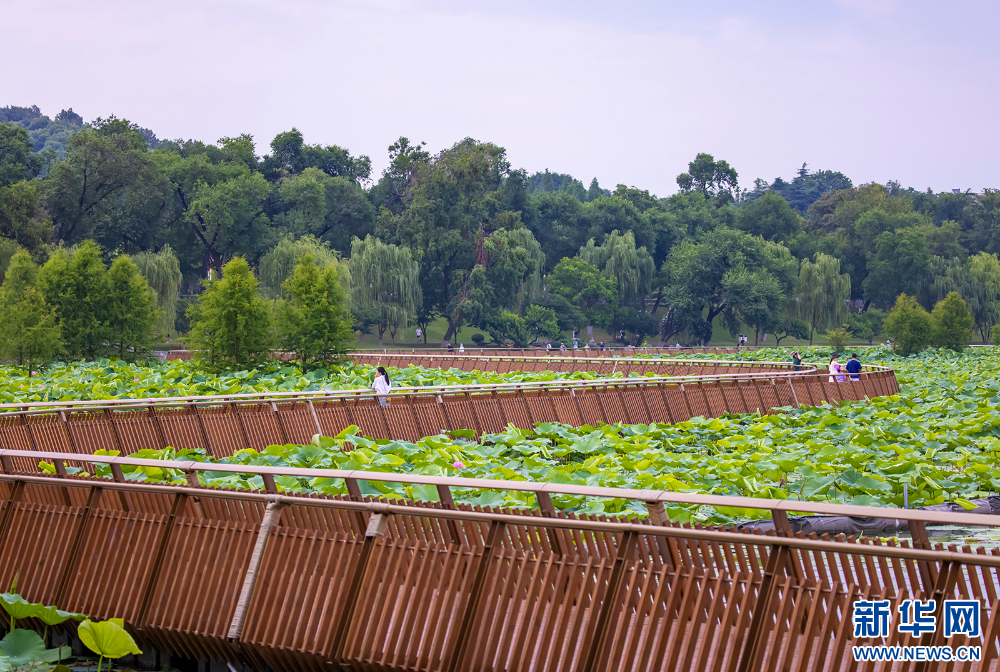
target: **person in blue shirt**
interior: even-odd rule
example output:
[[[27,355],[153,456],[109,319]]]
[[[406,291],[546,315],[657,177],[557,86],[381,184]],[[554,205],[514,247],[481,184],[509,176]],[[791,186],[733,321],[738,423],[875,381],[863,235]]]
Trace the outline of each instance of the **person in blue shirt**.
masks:
[[[849,361],[846,366],[847,370],[850,374],[850,379],[853,381],[859,381],[859,376],[857,374],[862,370],[862,366],[859,361],[857,353],[853,353]]]

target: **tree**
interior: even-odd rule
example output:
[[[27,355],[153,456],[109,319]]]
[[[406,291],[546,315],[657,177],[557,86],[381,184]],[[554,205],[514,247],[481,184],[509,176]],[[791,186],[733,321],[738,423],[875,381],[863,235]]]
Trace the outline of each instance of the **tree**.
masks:
[[[688,171],[677,176],[676,180],[678,185],[683,192],[699,191],[706,196],[712,197],[729,195],[738,185],[738,173],[724,160],[715,161],[711,154],[699,153],[694,160],[689,163]]]
[[[281,304],[280,312],[282,319],[281,329],[284,337],[284,347],[294,353],[303,372],[309,367],[329,368],[345,351],[345,343],[352,335],[351,320],[346,293],[340,285],[338,269],[332,265],[320,268],[313,253],[305,253],[300,257],[291,277],[284,282],[284,289],[291,299]]]
[[[330,244],[332,248],[344,254],[349,253],[351,240],[355,237],[363,238],[374,231],[377,212],[360,186],[346,177],[332,176],[315,167],[309,167],[300,173],[282,180],[278,189],[279,203],[270,205],[274,226],[297,236],[311,235]]]
[[[495,342],[506,347],[506,341],[510,339],[515,347],[526,347],[531,337],[528,326],[523,318],[509,311],[503,310],[487,325],[487,330]]]
[[[41,156],[35,153],[32,141],[26,129],[14,123],[0,123],[0,187],[36,177],[41,171],[43,162]]]
[[[922,351],[932,342],[932,320],[930,315],[922,308],[914,297],[904,294],[900,294],[897,299],[885,322],[884,332],[893,339],[893,351],[903,357]]]
[[[719,227],[703,235],[699,241],[686,240],[673,249],[664,264],[661,274],[665,302],[674,312],[674,328],[678,332],[688,330],[706,344],[711,340],[714,320],[720,315],[732,332],[738,330],[742,320],[749,319],[759,325],[763,319],[771,320],[780,315],[786,297],[794,286],[796,262],[784,247],[733,229]]]
[[[802,319],[789,314],[786,312],[783,316],[781,321],[773,328],[773,334],[775,337],[775,345],[780,347],[780,341],[788,337],[793,337],[797,339],[804,339],[809,336],[810,330],[810,325]]]
[[[257,292],[257,281],[244,257],[235,257],[224,265],[222,278],[205,282],[205,290],[187,311],[191,322],[190,337],[196,361],[205,370],[216,371],[228,368],[239,370],[262,364],[268,360],[272,344],[270,307]]]
[[[0,354],[5,360],[13,362],[30,374],[42,363],[54,357],[62,352],[61,330],[54,309],[46,303],[43,294],[35,287],[37,268],[27,253],[21,250],[13,256],[6,272],[0,292],[0,310],[5,317],[0,323]]]
[[[930,257],[923,233],[915,228],[880,233],[875,239],[874,251],[868,253],[867,258],[868,275],[864,281],[865,297],[870,300],[889,304],[898,294],[905,293],[916,294],[923,279],[930,270]]]
[[[813,335],[817,328],[834,325],[843,315],[846,308],[846,303],[850,296],[850,276],[840,273],[840,261],[824,253],[817,253],[815,261],[803,260],[800,268],[796,294],[800,313],[810,325],[809,340],[813,345]]]
[[[131,259],[156,295],[156,304],[159,310],[159,318],[156,324],[156,329],[163,334],[175,330],[177,310],[178,291],[183,278],[177,257],[170,245],[165,245],[157,252],[148,251],[133,255]]]
[[[770,241],[783,241],[799,231],[801,227],[799,215],[791,208],[788,202],[777,193],[769,192],[739,209],[736,219],[737,228]]]
[[[258,254],[271,240],[270,224],[265,207],[272,188],[261,174],[245,170],[230,179],[211,185],[201,183],[195,189],[194,198],[189,205],[184,216],[204,249],[208,266],[221,273],[228,260],[237,254]]]
[[[529,306],[526,312],[524,320],[528,333],[534,335],[532,342],[537,342],[539,338],[554,340],[558,339],[561,335],[561,331],[558,324],[556,313],[553,309],[534,304]]]
[[[156,304],[156,296],[136,265],[126,255],[120,255],[113,261],[108,273],[108,288],[109,292],[107,297],[109,346],[116,351],[119,358],[125,360],[134,360],[147,352],[154,336],[154,328],[160,314]]]
[[[596,247],[592,238],[579,252],[580,258],[598,268],[617,285],[617,297],[619,306],[643,307],[646,298],[650,293],[653,279],[656,273],[654,262],[645,247],[636,247],[636,242],[632,231],[627,231],[623,236],[616,230],[610,233],[600,247]]]
[[[881,335],[886,317],[886,313],[878,309],[871,308],[861,313],[851,313],[848,317],[848,325],[853,335],[858,338],[867,341],[871,345],[875,338]]]
[[[839,353],[843,351],[848,341],[853,335],[849,328],[845,326],[841,326],[828,330],[825,334],[829,342],[835,353]]]
[[[65,248],[56,251],[38,272],[37,286],[44,296],[47,304],[56,310],[67,354],[72,358],[95,359],[105,353],[112,335],[108,324],[110,288],[106,268],[101,258],[101,251],[93,241],[85,241],[73,251]]]
[[[83,130],[73,135],[65,159],[54,164],[44,180],[44,204],[54,223],[56,239],[72,244],[90,238],[108,249],[124,248],[128,249],[147,248],[158,233],[158,216],[162,211],[170,186],[150,156],[146,141],[138,131],[138,127],[124,120],[111,117],[96,120],[92,128]]]
[[[373,312],[379,337],[379,347],[382,347],[384,333],[389,330],[394,344],[394,335],[397,329],[407,326],[414,317],[421,302],[420,275],[420,266],[412,257],[409,249],[385,243],[370,234],[363,240],[355,238],[352,244],[350,267],[352,287],[352,301],[356,306]]]
[[[348,262],[342,258],[339,252],[331,249],[329,244],[311,235],[306,235],[296,239],[291,235],[287,235],[265,254],[261,257],[258,270],[261,287],[266,295],[277,298],[289,298],[283,283],[291,277],[296,266],[303,255],[310,254],[318,268],[334,267],[337,271],[339,284],[343,288],[350,288],[350,272]]]
[[[22,181],[9,186],[0,186],[0,237],[11,241],[37,255],[51,240],[53,229],[51,222],[41,206],[39,192],[34,184]]]
[[[604,276],[596,266],[580,257],[562,259],[547,277],[547,288],[549,293],[555,297],[560,297],[572,305],[580,308],[588,325],[607,326],[611,322],[613,305],[616,303],[617,289],[615,281],[611,278]],[[575,329],[583,325],[574,323],[570,328]]]
[[[932,331],[931,340],[935,346],[959,351],[967,347],[971,339],[974,324],[965,302],[957,292],[951,292],[942,300],[936,304],[931,314],[932,324]]]

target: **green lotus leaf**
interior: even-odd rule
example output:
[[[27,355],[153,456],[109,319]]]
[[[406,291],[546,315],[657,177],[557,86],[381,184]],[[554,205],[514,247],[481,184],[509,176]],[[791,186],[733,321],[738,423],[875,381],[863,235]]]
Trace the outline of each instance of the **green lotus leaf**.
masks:
[[[78,628],[78,635],[82,643],[90,650],[102,657],[118,658],[131,654],[142,654],[132,636],[124,628],[124,623],[122,619],[113,619],[96,623],[88,619],[82,622]]]

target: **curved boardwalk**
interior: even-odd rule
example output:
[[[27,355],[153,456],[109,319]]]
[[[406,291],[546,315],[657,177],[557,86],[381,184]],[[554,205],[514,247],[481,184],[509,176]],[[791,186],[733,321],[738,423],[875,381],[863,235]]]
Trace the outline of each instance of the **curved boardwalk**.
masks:
[[[884,509],[551,484],[509,483],[372,473],[229,466],[225,469],[261,474],[269,488],[263,492],[210,490],[198,486],[198,469],[219,470],[220,464],[156,463],[186,471],[190,487],[161,486],[107,479],[42,476],[17,470],[9,450],[0,452],[0,584],[8,585],[16,575],[22,596],[102,618],[122,617],[144,648],[232,665],[236,670],[315,671],[335,669],[416,671],[543,670],[574,672],[793,670],[996,670],[1000,627],[1000,555],[929,544],[925,523],[1000,525],[1000,517],[893,509],[892,516],[908,521],[915,544],[794,536],[786,518],[790,509],[866,517],[888,515]],[[853,638],[850,606],[857,599],[888,600],[892,623],[888,644],[981,645],[982,661],[974,664],[931,663],[921,666],[851,665],[851,645],[878,642]],[[919,640],[897,632],[898,607],[905,599],[981,599],[982,638],[926,634]],[[763,509],[776,522],[777,536],[669,523],[665,510],[678,503]],[[635,500],[650,512],[642,522],[555,513],[551,498],[565,494]],[[534,495],[539,509],[521,512],[453,504],[451,488],[514,489]],[[360,496],[358,482],[382,479],[436,486],[440,502],[378,502]],[[282,496],[272,487],[275,475],[344,478],[351,497]],[[110,462],[114,470],[136,459],[31,453],[27,457],[72,464]]]
[[[632,374],[655,374],[651,377],[396,389],[390,394],[390,406],[380,406],[370,390],[280,393],[90,402],[55,402],[0,406],[0,448],[90,454],[101,448],[129,454],[142,449],[205,448],[211,456],[226,457],[243,448],[261,449],[272,444],[308,443],[315,434],[334,436],[350,425],[357,425],[366,437],[413,441],[445,431],[470,430],[477,434],[502,432],[509,424],[528,429],[538,422],[560,422],[576,426],[621,423],[681,422],[696,416],[714,417],[729,413],[765,413],[775,408],[870,398],[897,393],[898,385],[891,369],[875,368],[860,375],[859,380],[839,382],[810,368],[799,372],[781,363],[764,363],[639,359],[621,360],[448,358],[458,365],[474,368],[491,366],[500,371],[532,366],[581,365],[596,373],[611,374],[614,366],[630,366]],[[438,360],[405,361],[405,356],[391,355],[391,366],[403,366],[419,362],[429,366],[439,366]]]

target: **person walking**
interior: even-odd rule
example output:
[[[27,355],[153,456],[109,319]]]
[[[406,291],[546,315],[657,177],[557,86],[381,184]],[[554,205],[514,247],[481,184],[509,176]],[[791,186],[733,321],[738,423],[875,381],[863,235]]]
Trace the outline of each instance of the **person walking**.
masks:
[[[451,342],[449,342],[447,348],[447,349],[449,353],[453,353],[454,350],[453,345]]]
[[[564,341],[560,346],[560,353],[564,355],[566,355],[565,354],[567,350]]]
[[[850,375],[851,382],[860,380],[859,374],[863,368],[858,359],[857,353],[852,353],[851,358],[845,367]]]
[[[605,349],[605,342],[602,340],[599,345],[600,352],[602,352],[602,354]]]
[[[459,354],[464,354],[465,351],[463,343],[460,343],[459,348]]]
[[[372,388],[376,394],[381,406],[390,406],[387,397],[391,389],[391,381],[384,367],[380,366],[377,369],[377,374],[373,383]]]
[[[589,342],[584,345],[585,356],[589,357],[590,353],[590,346]]]
[[[551,350],[551,342],[547,341],[546,344],[546,353],[548,354]]]
[[[802,359],[801,355],[799,351],[794,351],[791,356],[791,358],[793,365],[793,370],[797,371],[801,370]]]

